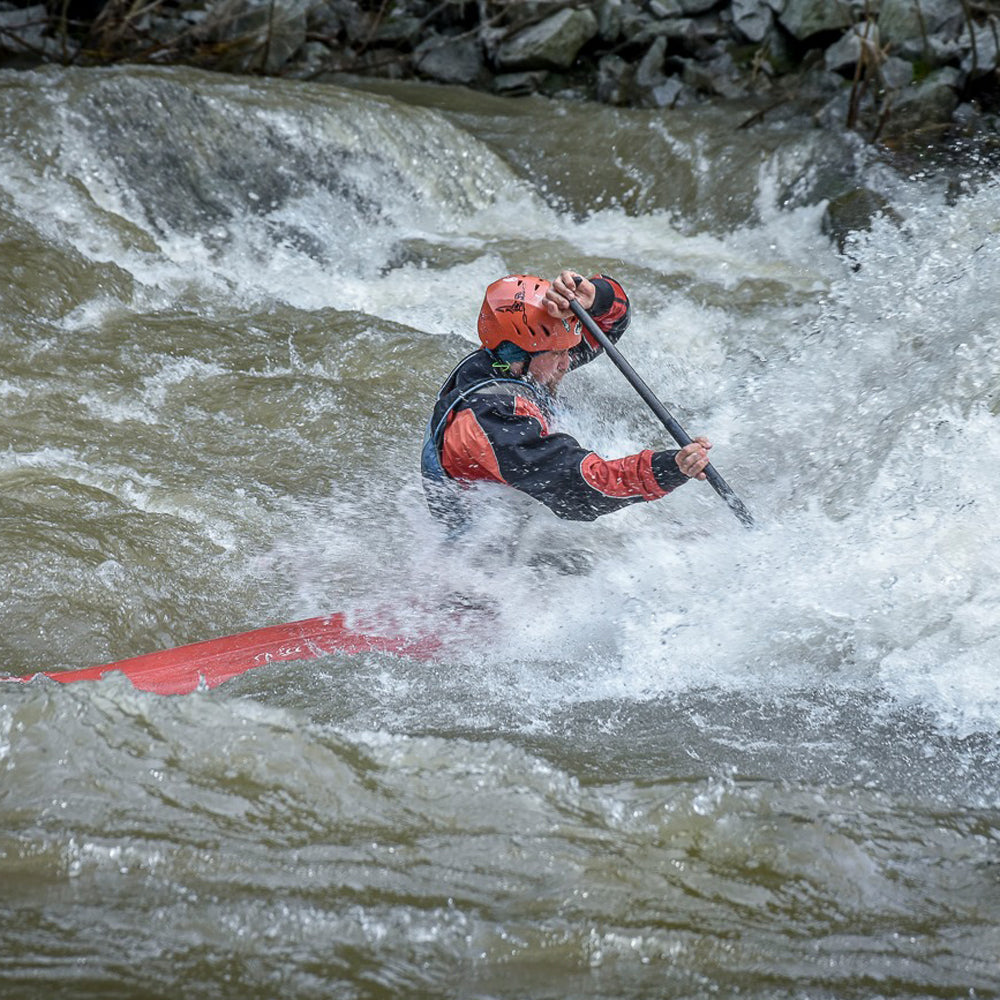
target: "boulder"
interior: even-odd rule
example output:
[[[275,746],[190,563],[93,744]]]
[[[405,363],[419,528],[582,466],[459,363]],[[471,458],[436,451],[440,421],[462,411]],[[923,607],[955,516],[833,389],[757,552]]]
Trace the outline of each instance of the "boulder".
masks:
[[[631,43],[636,46],[644,46],[661,37],[679,43],[682,48],[689,51],[696,51],[704,45],[696,24],[692,18],[669,18],[660,20],[649,20],[630,37]]]
[[[492,87],[495,92],[507,96],[524,96],[537,92],[544,82],[549,73],[545,70],[537,70],[515,73],[498,74],[493,80]]]
[[[601,0],[595,5],[594,9],[598,24],[598,36],[602,42],[609,43],[615,42],[621,34],[622,22],[622,5],[621,0]]]
[[[485,74],[485,64],[479,44],[474,38],[466,37],[451,38],[438,36],[432,36],[419,44],[413,53],[414,66],[420,75],[446,84],[469,85],[478,81]]]
[[[596,94],[598,101],[612,105],[623,106],[629,103],[633,70],[631,65],[621,57],[615,54],[609,54],[600,58],[598,62],[598,72],[596,84]]]
[[[888,56],[880,67],[880,73],[883,84],[886,89],[892,91],[899,91],[913,83],[914,73],[914,67],[910,61],[898,57]]]
[[[374,13],[364,9],[354,0],[311,0],[307,14],[310,33],[331,36],[342,30],[347,40],[352,44],[363,43],[370,39],[376,26]]]
[[[683,103],[690,103],[694,96],[684,85],[682,81],[676,77],[671,77],[650,89],[642,98],[642,102],[645,106],[660,108],[671,108]]]
[[[394,8],[391,14],[379,21],[374,31],[373,38],[378,43],[416,46],[420,43],[421,36],[424,31],[424,23],[422,18],[402,12],[396,12]]]
[[[44,47],[43,33],[47,27],[47,11],[44,3],[32,6],[0,11],[0,48],[9,52],[28,53],[39,53]]]
[[[881,0],[878,12],[878,21],[882,38],[896,50],[905,43],[917,42],[921,46],[937,33],[946,33],[953,36],[959,32],[964,21],[961,5],[953,0],[887,0]]]
[[[929,74],[923,81],[900,90],[891,104],[891,112],[882,133],[886,139],[895,139],[932,127],[951,125],[953,115],[959,104],[960,71],[953,67],[946,67]]]
[[[683,15],[693,15],[703,13],[718,5],[718,0],[677,0]]]
[[[243,72],[277,73],[306,41],[307,19],[310,0],[288,0],[283,4],[272,3],[268,0],[221,0],[211,10],[198,29],[199,37],[218,47],[220,53],[218,67]]]
[[[659,19],[677,17],[685,13],[684,8],[680,0],[650,0],[648,7],[649,13],[654,17]]]
[[[329,47],[321,41],[307,41],[298,52],[294,60],[286,68],[286,72],[291,76],[298,78],[311,78],[327,70],[330,66],[331,54]]]
[[[806,40],[819,33],[848,28],[853,20],[850,4],[833,0],[788,0],[778,17],[779,22],[792,36],[801,41]]]
[[[566,70],[572,65],[581,48],[598,33],[598,20],[590,8],[578,9],[564,8],[557,13],[507,39],[500,45],[495,58],[497,68],[506,71],[527,71],[539,69]]]
[[[971,79],[976,79],[996,71],[1000,65],[1000,20],[992,16],[984,24],[974,24],[971,34],[967,28],[960,38],[959,43],[964,53],[961,64],[962,71]]]
[[[851,233],[870,229],[875,218],[881,215],[886,215],[898,222],[898,217],[885,197],[867,188],[858,188],[846,192],[830,200],[824,213],[821,225],[822,231],[834,240],[841,254]]]
[[[664,64],[668,39],[659,36],[651,45],[649,49],[640,61],[635,72],[635,85],[641,90],[649,90],[665,81]]]
[[[645,30],[650,23],[654,23],[661,19],[651,17],[640,5],[632,0],[622,0],[617,17],[619,31],[618,38],[627,41],[634,41],[635,37]]]
[[[752,42],[759,43],[765,39],[773,23],[774,13],[770,5],[764,0],[733,0],[731,7],[734,27],[743,37]]]
[[[865,21],[851,26],[843,36],[824,52],[824,64],[827,70],[842,73],[853,73],[855,67],[862,58],[862,53],[866,51],[869,65],[880,61],[880,37],[878,25],[872,22]]]
[[[733,61],[728,52],[706,63],[691,59],[685,60],[682,79],[685,84],[700,92],[730,98],[745,96],[747,91],[739,76]]]

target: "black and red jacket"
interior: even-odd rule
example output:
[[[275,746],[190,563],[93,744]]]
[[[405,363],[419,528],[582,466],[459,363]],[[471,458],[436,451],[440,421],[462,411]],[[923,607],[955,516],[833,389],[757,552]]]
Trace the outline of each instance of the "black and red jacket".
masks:
[[[634,503],[659,499],[688,480],[675,464],[676,450],[658,451],[646,450],[625,458],[607,460],[580,445],[572,436],[551,429],[553,398],[546,388],[509,374],[490,350],[480,349],[459,362],[440,390],[424,442],[422,470],[430,510],[452,528],[460,527],[467,514],[462,491],[455,486],[485,481],[508,485],[538,500],[564,519],[589,521]],[[590,314],[614,343],[628,326],[631,311],[623,288],[610,277],[593,277],[597,293]],[[604,353],[586,338],[570,351],[573,369]]]

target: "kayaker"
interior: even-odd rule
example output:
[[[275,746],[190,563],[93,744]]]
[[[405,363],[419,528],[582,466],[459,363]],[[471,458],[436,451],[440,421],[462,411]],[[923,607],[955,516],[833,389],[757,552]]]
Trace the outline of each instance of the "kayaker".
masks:
[[[562,376],[603,353],[570,310],[569,303],[575,298],[615,343],[631,321],[629,299],[619,282],[603,274],[586,279],[573,270],[564,270],[552,282],[532,275],[510,275],[488,285],[478,320],[478,334],[482,347],[463,359],[443,383],[428,425],[422,453],[422,474],[429,508],[453,533],[462,530],[469,517],[473,484],[490,483],[511,487],[544,504],[562,519],[589,521],[634,503],[661,499],[691,478],[704,479],[711,443],[701,436],[680,450],[645,450],[624,458],[604,459],[568,434],[553,429],[554,405]]]

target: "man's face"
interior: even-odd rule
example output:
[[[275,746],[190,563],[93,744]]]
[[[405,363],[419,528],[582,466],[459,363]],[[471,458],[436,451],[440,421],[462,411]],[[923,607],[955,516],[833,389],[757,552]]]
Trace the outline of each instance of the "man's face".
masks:
[[[537,384],[545,387],[554,395],[559,384],[570,367],[570,354],[569,349],[557,351],[548,351],[533,355],[528,367],[527,374]]]

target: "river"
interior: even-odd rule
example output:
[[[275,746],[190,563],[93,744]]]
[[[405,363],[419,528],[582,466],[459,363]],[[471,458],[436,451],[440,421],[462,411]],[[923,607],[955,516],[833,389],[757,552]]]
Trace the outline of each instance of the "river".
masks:
[[[212,690],[171,698],[136,691],[119,675],[97,683],[0,685],[0,993],[6,998],[713,998],[987,997],[1000,995],[1000,581],[1000,347],[1000,188],[977,168],[904,167],[794,115],[745,125],[753,109],[730,106],[645,112],[398,83],[359,88],[214,76],[189,69],[0,71],[0,403],[1,669],[11,675],[79,667],[335,610],[451,635],[446,654],[429,664],[383,653],[269,665]],[[634,319],[621,349],[688,431],[713,438],[713,462],[756,516],[749,532],[705,483],[588,524],[559,523],[542,512],[510,545],[445,546],[422,504],[417,452],[438,384],[471,345],[484,286],[509,271],[553,275],[561,266],[613,274],[630,290]],[[609,458],[670,441],[607,359],[566,379],[562,425]],[[893,208],[839,251],[823,231],[824,191],[853,174]]]

